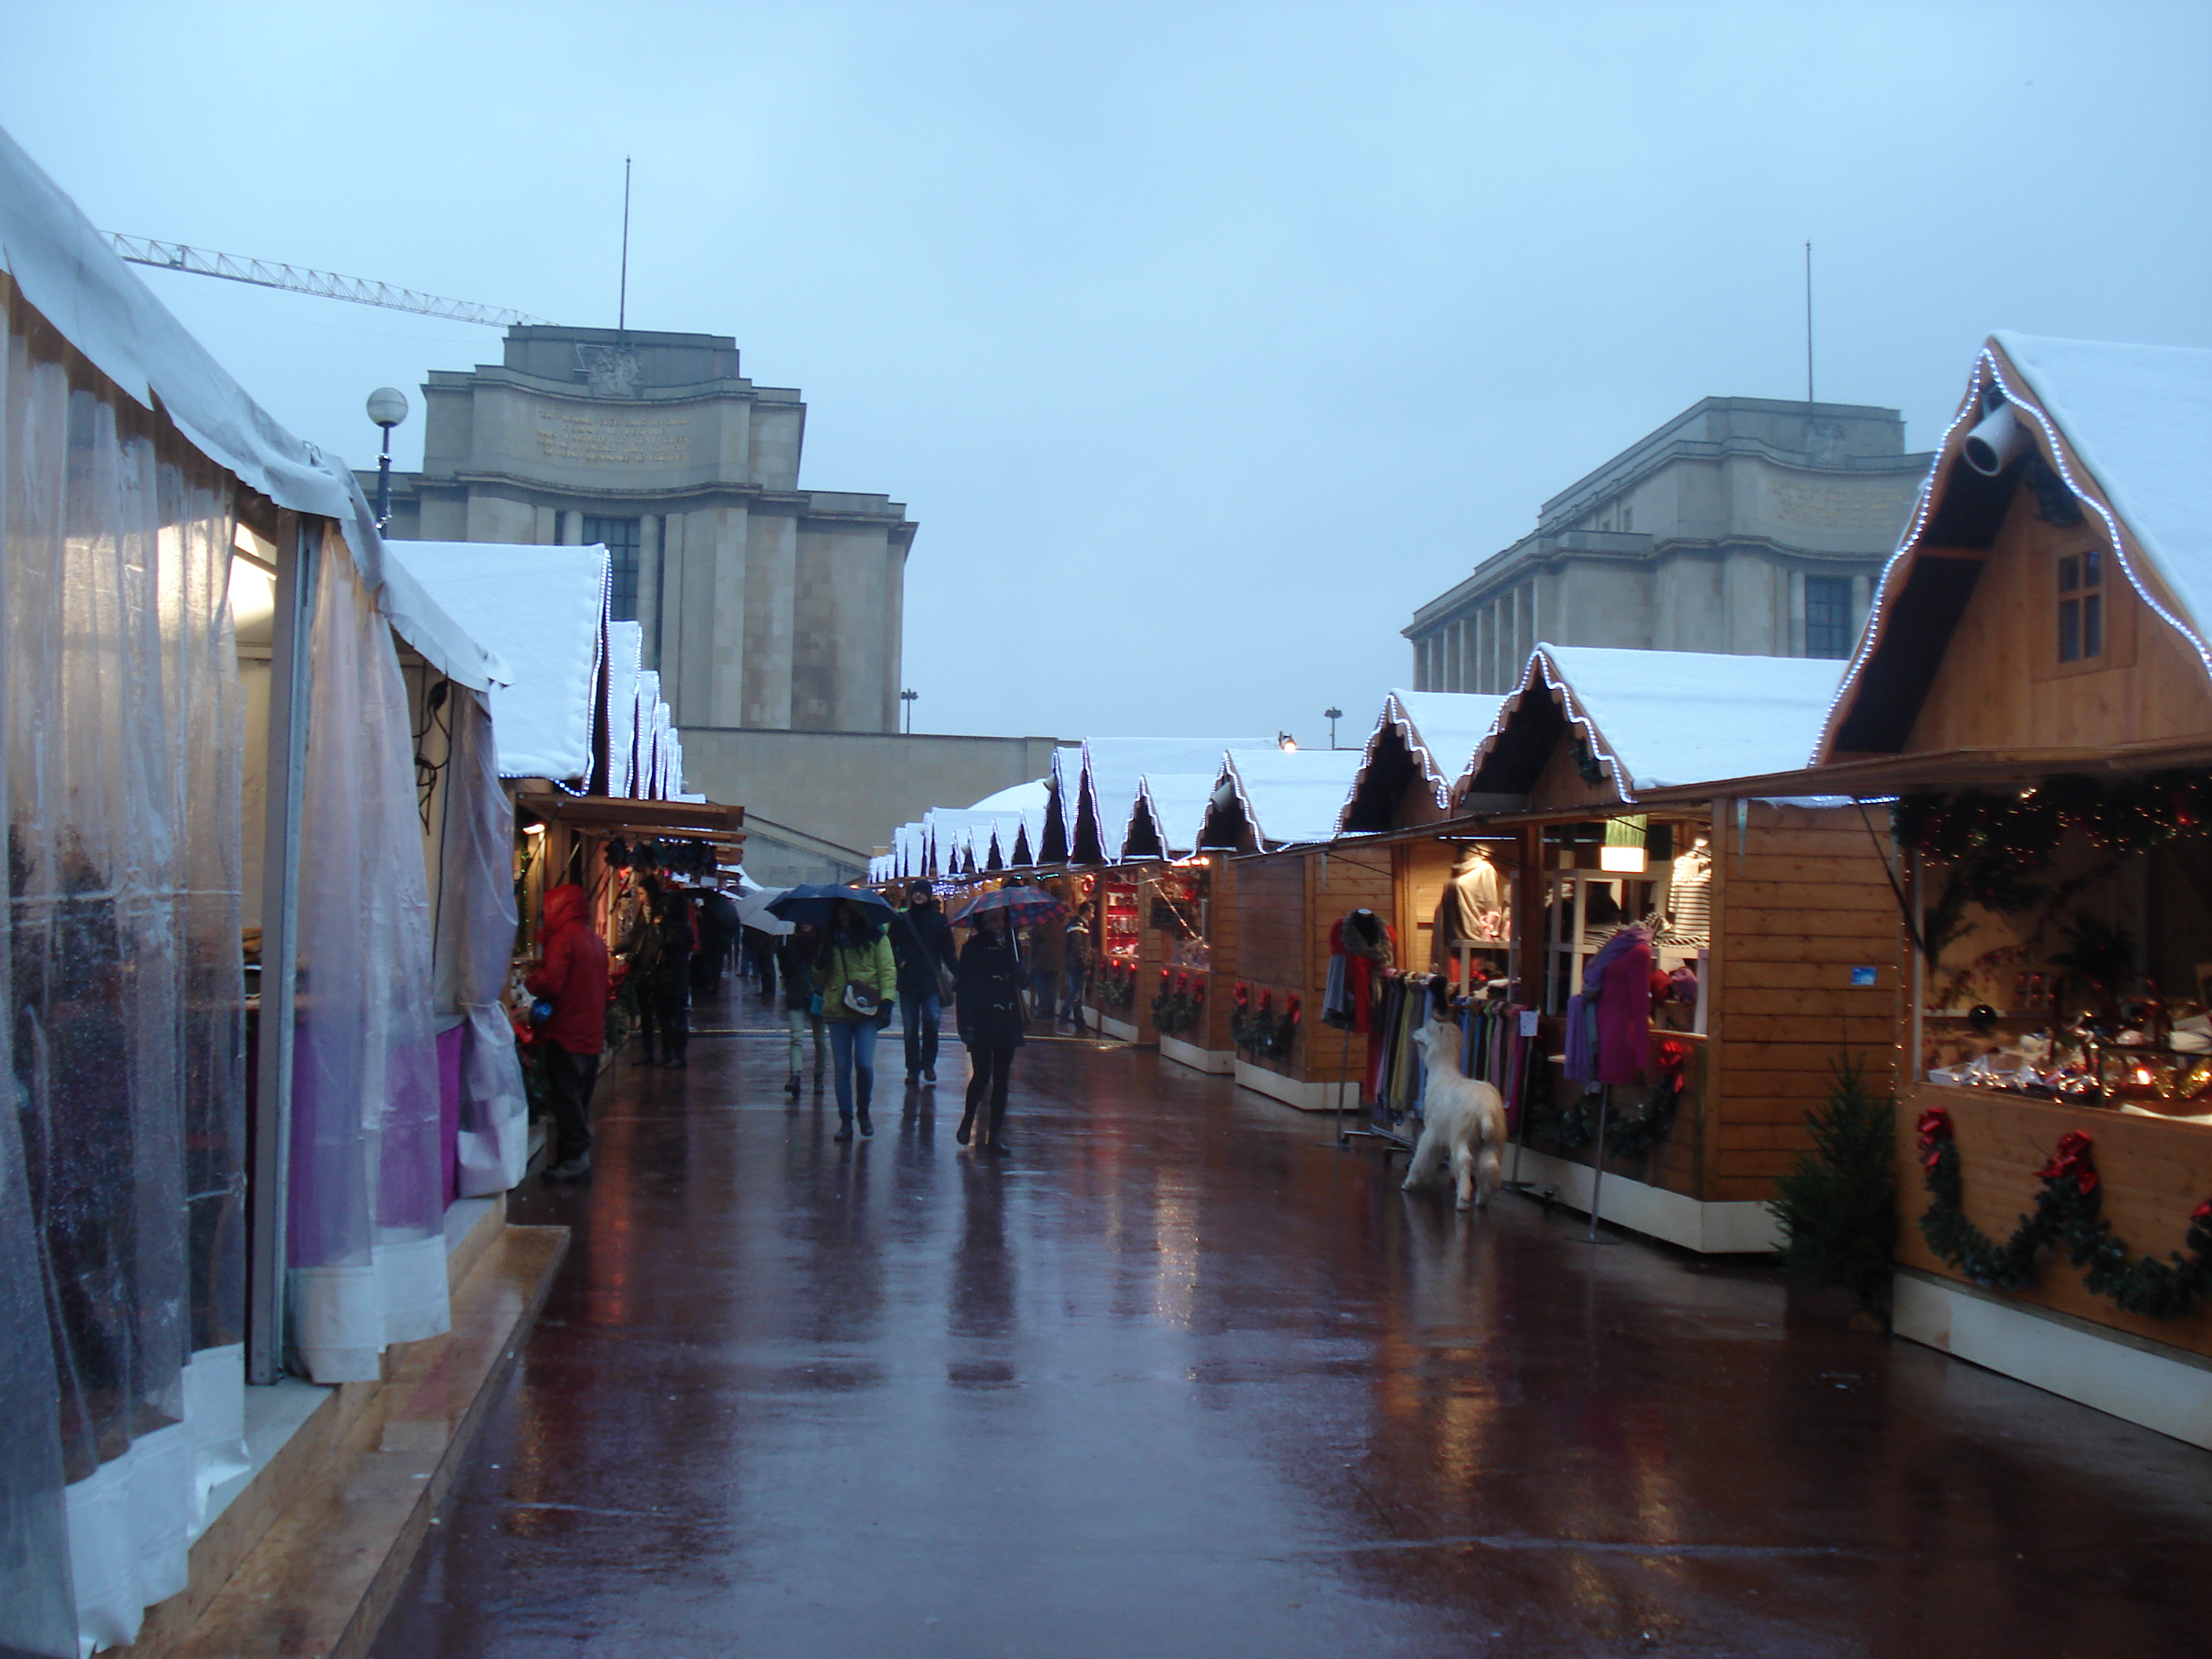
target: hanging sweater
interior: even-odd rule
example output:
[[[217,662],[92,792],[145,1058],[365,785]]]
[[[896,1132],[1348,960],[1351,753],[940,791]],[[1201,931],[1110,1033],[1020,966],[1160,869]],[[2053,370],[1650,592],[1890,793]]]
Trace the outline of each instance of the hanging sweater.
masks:
[[[1618,930],[1585,965],[1582,991],[1569,1000],[1564,1057],[1565,1075],[1572,1082],[1626,1083],[1635,1081],[1648,1062],[1651,933],[1638,925]]]

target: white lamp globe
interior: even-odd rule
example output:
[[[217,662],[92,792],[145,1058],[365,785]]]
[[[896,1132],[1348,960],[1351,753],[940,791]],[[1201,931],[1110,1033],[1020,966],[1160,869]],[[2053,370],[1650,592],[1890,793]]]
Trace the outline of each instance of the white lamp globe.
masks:
[[[379,387],[369,395],[366,407],[369,419],[379,427],[388,429],[403,422],[409,413],[410,404],[404,394],[395,387]]]

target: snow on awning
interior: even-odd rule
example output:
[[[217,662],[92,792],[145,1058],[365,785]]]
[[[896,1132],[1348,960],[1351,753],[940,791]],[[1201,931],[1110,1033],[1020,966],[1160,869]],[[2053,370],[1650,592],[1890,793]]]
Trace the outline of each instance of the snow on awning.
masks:
[[[1559,696],[1564,713],[1584,728],[1595,759],[1613,775],[1625,799],[1633,800],[1634,792],[1796,770],[1813,751],[1846,665],[1839,660],[1540,644],[1532,653],[1519,692],[1508,700],[1493,732],[1502,731],[1520,696],[1535,692]]]
[[[2212,632],[2212,524],[2203,501],[2204,465],[2212,451],[2212,349],[2111,343],[2034,337],[2001,331],[1992,338],[2028,384],[2027,390],[2058,428],[2184,608],[2198,656],[2212,665],[2204,641]]]
[[[1218,775],[1212,772],[1149,772],[1140,776],[1121,845],[1115,850],[1115,857],[1152,856],[1180,857],[1194,851]]]
[[[607,624],[606,702],[609,754],[606,793],[611,796],[634,796],[637,734],[637,698],[642,650],[643,626],[636,622],[611,621]]]
[[[393,562],[404,565],[436,601],[497,652],[508,668],[508,683],[489,694],[499,768],[503,776],[539,776],[564,781],[589,779],[593,762],[593,715],[607,624],[608,556],[605,548],[459,542],[407,541],[386,544]]]
[[[193,447],[242,483],[287,508],[336,521],[363,580],[391,626],[440,672],[480,692],[507,678],[505,665],[385,555],[386,544],[349,467],[289,433],[252,399],[137,277],[75,204],[4,131],[0,131],[0,262],[27,301],[123,392],[149,410],[156,406]]]
[[[1256,836],[1267,846],[1326,842],[1336,836],[1344,809],[1365,757],[1359,750],[1304,750],[1293,751],[1272,749],[1229,751],[1215,787],[1233,788]]]

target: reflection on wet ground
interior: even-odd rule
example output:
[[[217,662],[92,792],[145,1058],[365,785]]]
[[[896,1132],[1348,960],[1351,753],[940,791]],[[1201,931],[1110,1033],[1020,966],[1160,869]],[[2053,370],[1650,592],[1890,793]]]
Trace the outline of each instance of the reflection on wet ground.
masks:
[[[514,1218],[572,1224],[574,1245],[540,1324],[377,1644],[381,1656],[1029,1655],[1435,1654],[2200,1655],[2212,1650],[2212,1455],[1908,1345],[1789,1318],[1780,1283],[1764,1269],[1700,1264],[1637,1243],[1590,1247],[1571,1219],[1508,1197],[1486,1216],[1401,1194],[1372,1154],[1335,1150],[1327,1124],[1130,1049],[1036,1043],[1018,1057],[1005,1162],[953,1144],[965,1063],[951,1051],[937,1088],[901,1097],[896,1036],[882,1043],[874,1139],[834,1145],[835,1107],[782,1099],[783,1044],[733,1003],[701,1023],[763,1033],[696,1039],[688,1073],[617,1072],[599,1097],[597,1176],[587,1188],[518,1194]]]

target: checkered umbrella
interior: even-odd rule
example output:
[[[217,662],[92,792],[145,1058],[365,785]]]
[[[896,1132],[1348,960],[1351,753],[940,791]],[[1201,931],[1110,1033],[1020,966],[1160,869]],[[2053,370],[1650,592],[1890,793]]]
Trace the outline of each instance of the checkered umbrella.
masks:
[[[1005,913],[1009,927],[1023,928],[1056,920],[1066,915],[1066,906],[1041,889],[1026,886],[1008,886],[968,901],[950,920],[959,925],[975,927],[981,915],[994,910]]]

